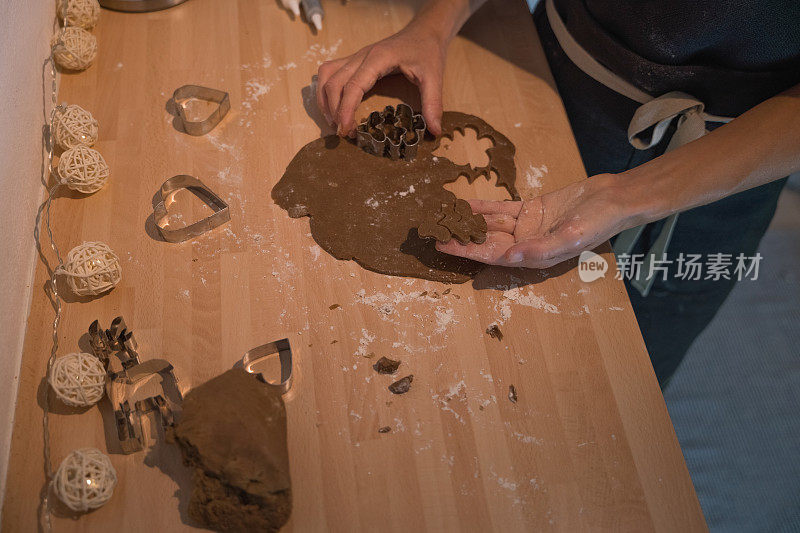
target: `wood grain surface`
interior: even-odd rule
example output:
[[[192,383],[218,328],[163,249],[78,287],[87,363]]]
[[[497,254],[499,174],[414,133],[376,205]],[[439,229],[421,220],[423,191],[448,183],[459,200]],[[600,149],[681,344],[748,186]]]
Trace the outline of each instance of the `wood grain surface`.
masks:
[[[68,299],[60,335],[61,353],[89,349],[82,336],[94,318],[106,324],[121,313],[138,337],[142,357],[170,359],[185,389],[232,367],[247,349],[288,336],[295,353],[295,382],[286,397],[294,509],[286,531],[372,531],[705,530],[704,519],[622,282],[607,277],[589,284],[579,281],[574,261],[543,272],[487,269],[472,283],[453,286],[375,274],[325,254],[310,237],[307,219],[291,219],[270,200],[270,191],[297,150],[322,133],[303,91],[322,61],[348,54],[401,28],[414,13],[415,3],[383,0],[328,2],[324,30],[317,36],[269,0],[191,0],[178,7],[145,15],[103,11],[97,30],[99,58],[86,73],[63,75],[59,100],[89,108],[101,125],[98,147],[113,170],[108,186],[89,198],[64,193],[54,203],[55,237],[63,252],[85,240],[104,240],[120,255],[124,279],[113,292],[96,299]],[[517,148],[518,187],[524,197],[554,190],[586,175],[525,3],[494,0],[475,16],[449,49],[444,98],[445,108],[479,115],[512,140]],[[76,519],[58,507],[53,521],[57,531],[178,531],[192,529],[185,514],[191,483],[175,448],[156,439],[148,452],[119,454],[109,404],[77,411],[52,401],[52,451],[56,464],[73,448],[95,446],[109,453],[120,480],[110,504]],[[53,311],[43,290],[47,274],[40,263],[25,346],[2,525],[7,532],[35,530],[42,484],[42,398]],[[151,220],[153,196],[166,178],[178,174],[196,175],[231,204],[232,221],[224,227],[181,245],[159,241]],[[176,131],[165,105],[174,89],[189,82],[230,91],[233,108],[221,125],[204,137],[191,137]],[[371,370],[376,357],[402,359],[401,374],[414,373],[412,391],[400,397],[388,393],[389,378]],[[362,104],[358,116],[403,98],[419,106],[413,87],[390,79]],[[493,197],[499,190],[484,181],[468,186],[462,181],[454,186],[460,196]],[[202,208],[185,195],[181,216],[199,216]],[[476,143],[461,142],[465,157],[481,158]],[[497,322],[504,339],[490,338],[484,330]],[[518,402],[508,401],[509,385],[516,386]],[[446,156],[457,157],[458,141]],[[607,246],[602,255],[614,265]]]

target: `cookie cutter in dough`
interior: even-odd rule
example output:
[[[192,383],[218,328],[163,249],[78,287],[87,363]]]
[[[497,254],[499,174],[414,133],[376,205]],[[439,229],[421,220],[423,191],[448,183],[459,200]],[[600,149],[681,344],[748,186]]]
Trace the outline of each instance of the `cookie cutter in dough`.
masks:
[[[103,329],[96,319],[89,327],[89,340],[95,356],[103,363],[107,373],[106,394],[113,408],[118,437],[123,453],[130,454],[144,449],[143,419],[151,412],[157,413],[164,431],[173,426],[177,417],[181,411],[182,395],[172,366],[168,361],[161,359],[140,360],[133,332],[127,329],[124,319],[120,316],[113,320],[109,329]],[[156,394],[152,393],[156,387],[150,382],[158,378],[160,389]],[[114,369],[117,365],[111,356],[116,356],[122,368]]]
[[[176,109],[178,122],[185,133],[195,136],[201,136],[208,133],[218,125],[230,109],[230,101],[229,94],[223,91],[196,85],[185,85],[175,90],[172,97]],[[206,119],[199,121],[192,121],[187,118],[183,101],[192,99],[204,100],[218,105]]]
[[[245,353],[241,361],[241,366],[249,373],[257,375],[258,378],[268,386],[278,391],[282,394],[286,393],[292,386],[292,354],[290,344],[288,339],[285,338],[280,340],[264,344],[251,349]],[[281,375],[280,382],[276,383],[269,382],[260,372],[254,370],[254,366],[276,354],[278,355],[281,367]]]
[[[170,178],[162,184],[160,192],[161,197],[154,207],[154,220],[163,238],[169,242],[181,242],[191,238],[196,237],[229,221],[230,215],[228,204],[198,179],[189,175],[178,175]],[[184,227],[173,229],[169,228],[168,212],[169,206],[175,201],[174,197],[177,192],[186,189],[194,194],[210,207],[214,212],[207,217]]]
[[[396,108],[387,105],[382,112],[374,111],[361,123],[357,127],[356,133],[357,145],[368,152],[381,156],[385,155],[394,160],[402,158],[412,160],[416,155],[418,147],[425,134],[426,123],[421,114],[415,114],[410,106],[401,102]]]

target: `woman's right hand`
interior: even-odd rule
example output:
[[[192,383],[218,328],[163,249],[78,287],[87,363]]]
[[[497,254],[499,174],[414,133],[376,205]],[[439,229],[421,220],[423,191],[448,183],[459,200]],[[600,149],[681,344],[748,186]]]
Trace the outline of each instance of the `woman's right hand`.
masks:
[[[400,72],[420,89],[422,105],[422,114],[431,133],[438,136],[441,132],[443,70],[449,36],[444,37],[425,20],[415,20],[401,31],[381,41],[363,48],[351,56],[326,62],[319,67],[316,94],[318,106],[329,123],[336,126],[338,135],[354,136],[356,126],[354,118],[356,110],[366,92],[372,88],[378,79],[393,73]]]

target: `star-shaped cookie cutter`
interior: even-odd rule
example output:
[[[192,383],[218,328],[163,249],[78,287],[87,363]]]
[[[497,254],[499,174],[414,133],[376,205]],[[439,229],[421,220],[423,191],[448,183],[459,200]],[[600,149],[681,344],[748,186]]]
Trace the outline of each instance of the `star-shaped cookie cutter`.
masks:
[[[169,242],[181,242],[200,235],[229,221],[230,215],[228,204],[198,179],[189,175],[177,175],[170,178],[163,183],[160,190],[160,199],[154,207],[154,220],[163,238]],[[184,227],[173,229],[169,228],[168,210],[170,205],[175,202],[175,195],[178,191],[187,189],[199,198],[214,211],[210,216]]]
[[[195,136],[201,136],[207,134],[218,125],[231,108],[229,94],[223,91],[196,85],[185,85],[175,90],[172,97],[175,107],[178,121],[185,133]],[[183,101],[192,99],[204,100],[218,105],[206,119],[199,121],[194,121],[187,118]]]
[[[421,114],[415,114],[410,106],[401,102],[396,109],[392,106],[386,106],[382,112],[374,111],[361,123],[357,127],[356,133],[357,145],[361,148],[375,155],[386,156],[394,160],[403,159],[412,160],[416,155],[419,143],[423,139],[427,125]]]

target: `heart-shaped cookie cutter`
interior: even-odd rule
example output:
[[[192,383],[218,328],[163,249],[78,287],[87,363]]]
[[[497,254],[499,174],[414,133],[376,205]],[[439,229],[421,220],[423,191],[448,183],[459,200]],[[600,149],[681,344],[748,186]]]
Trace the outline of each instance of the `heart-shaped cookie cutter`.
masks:
[[[189,175],[177,175],[170,178],[163,183],[160,190],[160,198],[154,207],[154,220],[163,238],[169,242],[181,242],[200,235],[229,221],[230,215],[228,204],[198,179]],[[184,227],[173,229],[169,228],[168,212],[169,206],[175,202],[175,195],[178,191],[186,189],[193,193],[214,211],[210,216]]]
[[[184,132],[190,135],[197,136],[205,135],[217,126],[229,111],[231,106],[229,94],[223,91],[196,85],[185,85],[175,90],[172,97],[174,103],[178,121]],[[186,116],[185,108],[182,101],[191,99],[204,100],[218,105],[206,119],[199,121],[189,120]]]
[[[264,344],[251,349],[245,353],[241,361],[241,366],[249,373],[257,375],[260,380],[270,387],[284,394],[291,388],[293,367],[291,346],[288,339],[285,338],[280,340]],[[272,383],[265,378],[262,373],[254,370],[253,366],[276,354],[279,358],[281,369],[281,375],[280,382],[276,383]]]
[[[373,111],[356,129],[357,146],[375,155],[386,156],[394,160],[403,159],[412,160],[416,155],[419,144],[424,136],[427,125],[421,114],[415,114],[410,106],[402,102],[395,108],[387,105],[382,112]]]

